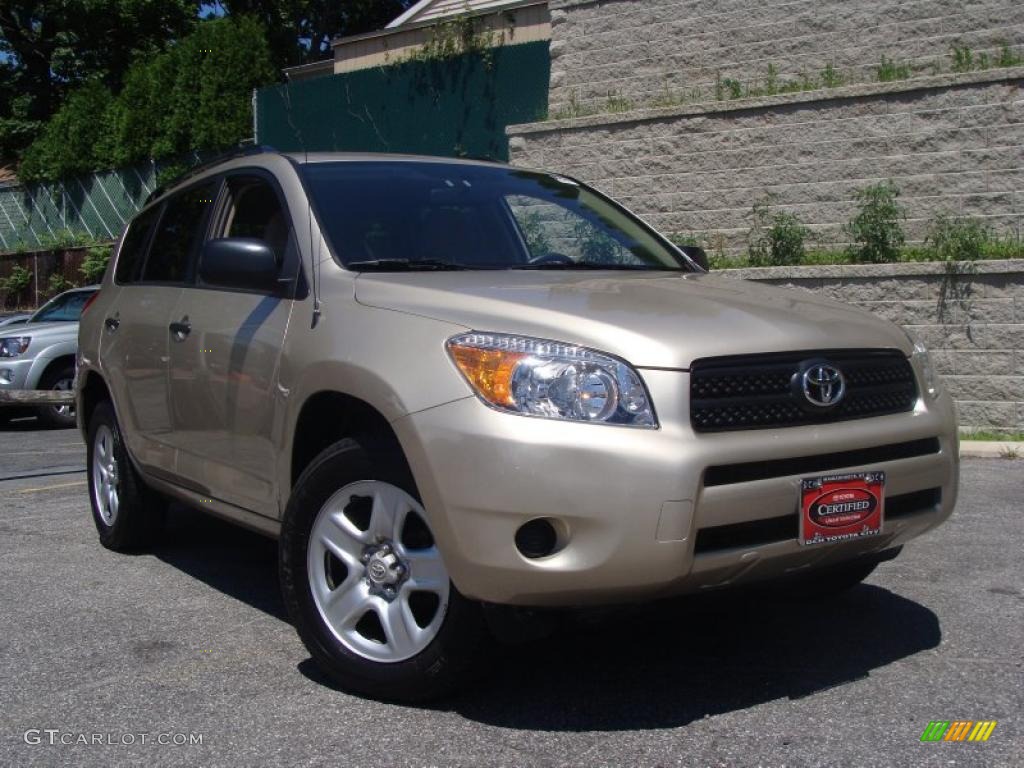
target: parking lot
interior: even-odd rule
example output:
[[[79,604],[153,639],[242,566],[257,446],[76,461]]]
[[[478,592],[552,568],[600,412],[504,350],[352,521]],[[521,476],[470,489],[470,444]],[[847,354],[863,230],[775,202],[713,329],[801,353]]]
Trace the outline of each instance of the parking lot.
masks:
[[[462,695],[429,707],[396,706],[356,698],[336,690],[320,675],[288,623],[277,591],[274,543],[187,510],[177,508],[163,544],[151,553],[125,557],[105,550],[97,543],[86,494],[83,446],[77,431],[40,431],[31,419],[0,428],[0,531],[2,710],[0,765],[249,764],[377,766],[482,765],[492,766],[621,765],[666,766],[1024,766],[1024,578],[1022,507],[1024,461],[965,460],[960,504],[951,522],[908,547],[897,561],[883,564],[867,584],[832,602],[769,601],[753,598],[693,599],[571,620],[550,639],[496,651],[491,673]],[[918,738],[931,720],[998,720],[988,743],[921,743]],[[202,744],[161,744],[183,735]]]

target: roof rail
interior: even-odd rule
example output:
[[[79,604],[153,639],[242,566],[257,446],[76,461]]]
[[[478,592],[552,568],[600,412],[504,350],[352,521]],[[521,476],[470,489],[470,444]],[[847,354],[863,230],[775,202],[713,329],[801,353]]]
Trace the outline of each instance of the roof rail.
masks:
[[[208,160],[202,162],[190,168],[185,172],[171,181],[157,186],[146,197],[143,203],[143,207],[165,193],[169,187],[175,186],[200,173],[216,165],[231,159],[252,155],[278,152],[275,148],[268,145],[259,145],[247,144],[224,152]]]

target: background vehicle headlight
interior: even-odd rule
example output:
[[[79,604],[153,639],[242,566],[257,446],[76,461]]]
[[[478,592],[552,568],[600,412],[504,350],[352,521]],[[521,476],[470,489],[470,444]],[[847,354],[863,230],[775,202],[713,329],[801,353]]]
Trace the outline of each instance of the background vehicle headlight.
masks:
[[[18,356],[26,351],[32,338],[24,335],[24,337],[14,337],[0,338],[0,357],[5,358],[10,358]]]
[[[645,387],[637,371],[624,361],[587,348],[546,340],[500,334],[469,333],[450,338],[447,344],[450,355],[477,395],[489,405],[504,411],[545,418],[657,428],[657,422]]]
[[[941,380],[936,372],[929,352],[923,343],[907,333],[914,345],[912,353],[912,360],[918,361],[922,376],[922,382],[926,394],[933,399],[937,398],[941,391]]]

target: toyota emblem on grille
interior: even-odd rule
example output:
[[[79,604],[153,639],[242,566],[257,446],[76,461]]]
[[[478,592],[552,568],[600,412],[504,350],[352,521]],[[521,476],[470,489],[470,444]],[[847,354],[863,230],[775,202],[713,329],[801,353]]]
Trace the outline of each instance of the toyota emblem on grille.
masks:
[[[804,370],[801,379],[803,393],[808,402],[817,407],[831,407],[837,405],[844,397],[846,389],[845,378],[839,369],[827,363],[814,362]]]

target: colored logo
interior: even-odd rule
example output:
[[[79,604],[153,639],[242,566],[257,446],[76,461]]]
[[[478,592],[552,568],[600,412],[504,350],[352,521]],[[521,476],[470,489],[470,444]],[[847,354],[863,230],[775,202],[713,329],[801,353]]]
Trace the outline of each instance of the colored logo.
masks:
[[[948,741],[987,741],[997,725],[997,721],[930,721],[919,739],[923,742]]]

